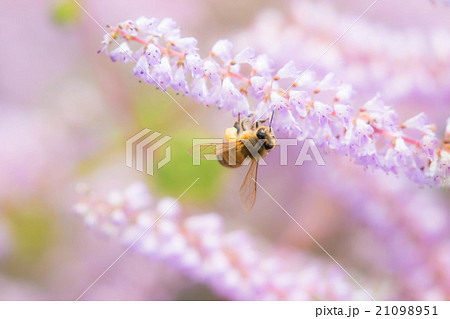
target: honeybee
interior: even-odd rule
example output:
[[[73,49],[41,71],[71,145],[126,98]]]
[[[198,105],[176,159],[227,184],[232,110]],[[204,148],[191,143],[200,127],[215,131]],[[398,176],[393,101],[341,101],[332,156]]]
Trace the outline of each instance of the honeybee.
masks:
[[[249,169],[239,191],[241,203],[245,210],[249,211],[253,208],[256,198],[258,164],[259,160],[265,157],[275,147],[276,139],[271,126],[273,116],[273,112],[268,127],[260,125],[269,119],[253,121],[249,118],[246,118],[241,121],[239,116],[233,127],[227,128],[225,132],[225,138],[227,142],[215,144],[208,145],[215,148],[215,153],[219,162],[224,166],[230,168],[236,168],[243,165],[248,157],[251,161]]]

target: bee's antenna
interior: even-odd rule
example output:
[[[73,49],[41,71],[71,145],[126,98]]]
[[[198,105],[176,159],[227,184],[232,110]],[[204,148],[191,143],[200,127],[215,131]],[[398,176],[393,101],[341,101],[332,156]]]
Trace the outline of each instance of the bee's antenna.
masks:
[[[273,118],[274,116],[275,110],[275,108],[272,112],[269,123],[269,127],[271,130]]]

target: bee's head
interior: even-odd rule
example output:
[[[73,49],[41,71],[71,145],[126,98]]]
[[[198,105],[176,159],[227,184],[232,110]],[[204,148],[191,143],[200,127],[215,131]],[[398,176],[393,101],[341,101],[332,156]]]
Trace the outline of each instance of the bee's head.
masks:
[[[256,134],[259,140],[264,140],[264,146],[266,150],[271,150],[274,148],[276,141],[276,139],[271,128],[265,127],[261,127],[257,130]]]

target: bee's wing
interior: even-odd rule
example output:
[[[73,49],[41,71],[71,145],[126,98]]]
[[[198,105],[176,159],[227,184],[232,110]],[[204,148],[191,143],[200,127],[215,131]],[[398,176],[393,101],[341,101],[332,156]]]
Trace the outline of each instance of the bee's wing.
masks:
[[[237,148],[241,145],[243,145],[243,143],[240,139],[236,141],[230,142],[226,141],[221,143],[208,143],[196,145],[192,147],[188,150],[188,154],[192,156],[193,158],[194,154],[194,148],[199,146],[200,150],[200,155],[202,159],[205,155],[211,155],[220,156],[225,152],[231,152],[236,151]]]
[[[257,186],[256,181],[257,181],[258,161],[252,159],[252,162],[244,181],[240,189],[240,199],[243,206],[246,211],[250,211],[253,207],[255,202],[256,196],[256,190]]]

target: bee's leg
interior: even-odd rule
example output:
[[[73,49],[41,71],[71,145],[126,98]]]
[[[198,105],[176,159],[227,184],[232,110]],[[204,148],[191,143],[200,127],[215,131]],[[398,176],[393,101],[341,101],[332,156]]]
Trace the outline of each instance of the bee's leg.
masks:
[[[237,133],[238,135],[240,132],[241,127],[240,126],[241,121],[240,120],[240,113],[238,113],[238,120],[235,122],[234,127],[235,129],[236,127]]]
[[[235,122],[235,125],[234,123],[233,128],[235,128],[238,134],[240,130],[240,122]]]
[[[260,125],[261,124],[269,120],[269,118],[265,118],[267,119],[257,120],[255,123],[256,128],[258,128]]]
[[[250,119],[246,118],[247,119],[242,120],[241,124],[241,128],[244,132],[245,131],[252,129],[253,125],[252,121]]]

